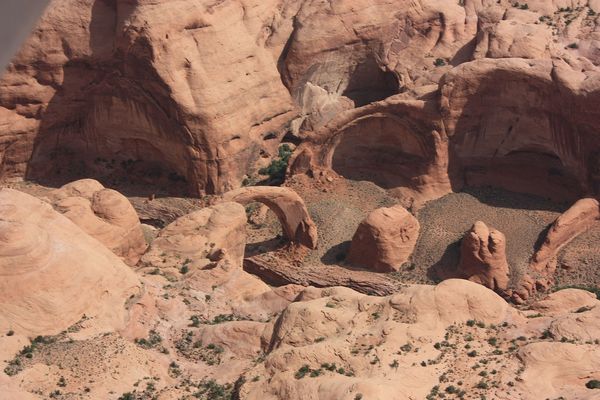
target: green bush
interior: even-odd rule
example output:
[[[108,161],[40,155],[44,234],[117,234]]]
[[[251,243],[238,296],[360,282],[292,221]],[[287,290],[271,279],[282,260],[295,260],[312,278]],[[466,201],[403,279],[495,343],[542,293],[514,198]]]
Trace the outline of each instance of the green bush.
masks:
[[[586,383],[586,388],[591,389],[600,389],[600,380],[591,380]]]
[[[264,175],[268,175],[270,181],[281,182],[284,180],[286,171],[288,166],[289,160],[293,152],[288,144],[284,144],[279,147],[278,153],[278,157],[272,161],[268,167],[259,169],[259,174]]]
[[[437,58],[434,62],[434,65],[437,67],[445,66],[446,64],[445,60],[441,58]]]

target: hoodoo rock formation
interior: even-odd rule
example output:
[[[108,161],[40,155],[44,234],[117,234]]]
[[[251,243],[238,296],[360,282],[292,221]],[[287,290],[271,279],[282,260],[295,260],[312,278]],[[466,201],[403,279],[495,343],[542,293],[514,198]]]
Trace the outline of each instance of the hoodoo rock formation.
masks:
[[[254,202],[259,202],[264,204],[276,214],[281,224],[285,236],[292,242],[300,244],[310,249],[316,249],[318,237],[316,226],[310,216],[302,198],[295,192],[291,189],[283,187],[276,187],[259,186],[253,187],[242,188],[223,194],[223,201],[233,201],[245,205]]]
[[[128,199],[117,191],[105,188],[97,181],[90,179],[77,180],[49,193],[49,197],[55,209],[63,214],[90,235],[101,242],[117,255],[123,258],[128,265],[136,265],[147,246],[138,216]]]
[[[416,218],[409,213],[404,207],[397,205],[393,207],[376,209],[372,212],[362,221],[353,237],[347,258],[349,263],[379,272],[390,272],[398,270],[410,257],[417,241],[420,226]]]
[[[508,288],[509,278],[509,266],[506,257],[506,239],[504,235],[496,229],[490,228],[483,222],[477,220],[470,231],[466,233],[461,243],[460,256],[460,261],[457,269],[460,276],[471,281],[478,283],[498,292],[503,292]]]
[[[122,328],[127,320],[126,302],[140,294],[140,284],[135,274],[116,256],[68,219],[52,209],[47,203],[19,191],[4,188],[0,190],[0,278],[0,330],[4,332],[11,331],[30,336],[56,334],[76,323],[85,316],[87,326],[98,332],[109,331]]]

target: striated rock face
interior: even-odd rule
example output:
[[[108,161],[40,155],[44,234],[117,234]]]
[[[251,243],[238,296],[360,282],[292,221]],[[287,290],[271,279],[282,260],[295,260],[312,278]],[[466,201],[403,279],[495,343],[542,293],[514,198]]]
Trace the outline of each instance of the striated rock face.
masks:
[[[261,202],[271,209],[277,216],[282,226],[283,231],[286,237],[292,242],[300,244],[314,250],[317,245],[318,236],[316,226],[310,216],[302,198],[292,189],[280,187],[257,186],[253,187],[242,188],[225,193],[222,197],[224,201],[232,201],[237,202],[243,205],[254,202]]]
[[[188,187],[190,193],[221,192],[238,185],[245,172],[251,169],[257,153],[277,146],[282,126],[294,116],[292,100],[277,71],[277,56],[286,39],[271,38],[271,23],[276,25],[277,1],[221,2],[99,0],[54,0],[33,34],[0,82],[0,107],[2,118],[2,178],[7,179],[25,174],[33,178],[42,178],[52,174],[137,177],[143,181]]]
[[[353,237],[347,258],[349,263],[380,272],[388,272],[397,271],[403,263],[407,261],[412,253],[418,237],[420,225],[416,218],[400,205],[377,209],[372,212],[362,221]]]
[[[558,61],[512,59],[484,59],[460,65],[445,75],[440,84],[441,94],[441,110],[452,150],[451,168],[462,171],[461,185],[491,185],[515,191],[535,194],[561,200],[579,198],[581,193],[598,191],[596,172],[596,154],[600,145],[597,134],[591,127],[600,124],[600,116],[595,105],[600,96],[599,74],[579,72]]]
[[[323,171],[331,170],[348,179],[372,181],[410,203],[438,197],[451,191],[450,179],[448,173],[448,146],[444,127],[434,103],[420,100],[408,100],[399,95],[385,100],[342,113],[326,125],[314,132],[297,150],[291,162],[291,174],[308,173],[319,177]]]
[[[96,331],[108,331],[123,328],[127,316],[125,304],[130,298],[140,293],[140,284],[135,274],[116,256],[68,219],[52,209],[47,203],[15,190],[0,189],[0,304],[0,330],[5,332],[11,329],[20,334],[33,336],[40,335],[56,334],[77,322],[85,315],[89,320],[86,325]]]
[[[138,216],[128,199],[117,191],[105,188],[97,181],[90,179],[85,179],[70,183],[50,193],[49,197],[55,209],[63,214],[90,235],[102,243],[117,255],[123,258],[126,263],[135,266],[146,249],[147,245]]]
[[[245,174],[253,171],[259,154],[272,155],[286,130],[318,128],[340,111],[388,97],[403,89],[412,89],[436,83],[448,67],[438,68],[433,64],[437,57],[458,63],[467,60],[477,29],[478,16],[492,1],[475,2],[465,5],[429,0],[391,2],[363,0],[318,3],[292,0],[239,0],[226,2],[177,0],[140,1],[130,0],[54,0],[36,29],[0,81],[0,176],[4,181],[21,177],[42,178],[53,175],[110,177],[156,183],[188,189],[192,194],[223,192],[237,187]]]
[[[496,229],[490,228],[483,222],[477,220],[470,231],[466,233],[461,242],[460,259],[458,267],[458,273],[466,279],[483,285],[495,291],[502,292],[508,288],[509,278],[509,266],[506,257],[506,239],[504,235]]]

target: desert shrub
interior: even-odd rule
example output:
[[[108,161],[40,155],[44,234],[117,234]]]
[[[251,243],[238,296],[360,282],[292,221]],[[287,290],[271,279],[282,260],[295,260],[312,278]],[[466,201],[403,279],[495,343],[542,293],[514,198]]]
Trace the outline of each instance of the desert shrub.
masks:
[[[268,167],[262,168],[259,170],[259,174],[264,175],[268,175],[270,181],[275,182],[283,182],[290,158],[293,152],[288,144],[284,144],[279,147],[278,153],[278,157],[272,161]]]
[[[441,58],[437,58],[434,62],[434,65],[437,67],[445,66],[446,64],[445,60]]]
[[[586,383],[586,388],[591,389],[600,389],[600,380],[591,380]]]

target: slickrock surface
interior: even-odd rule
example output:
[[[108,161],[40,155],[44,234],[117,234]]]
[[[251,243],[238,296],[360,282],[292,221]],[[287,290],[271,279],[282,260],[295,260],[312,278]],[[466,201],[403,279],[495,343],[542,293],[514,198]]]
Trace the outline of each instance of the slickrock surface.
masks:
[[[4,332],[11,330],[19,334],[32,336],[55,334],[69,327],[84,318],[87,326],[96,332],[109,331],[122,328],[127,320],[126,304],[131,297],[139,295],[141,287],[136,275],[116,256],[64,216],[55,211],[46,203],[21,192],[5,188],[0,190],[0,274],[2,278],[0,282],[0,330]]]
[[[419,222],[404,207],[397,205],[393,207],[376,209],[372,212],[362,221],[354,235],[347,257],[347,262],[378,272],[388,272],[397,271],[410,257],[416,243],[419,232]]]
[[[126,263],[135,266],[146,249],[147,245],[137,213],[127,198],[115,190],[105,188],[97,181],[90,179],[83,179],[65,185],[59,189],[52,191],[48,195],[55,209],[63,214],[90,235],[102,243],[117,255],[123,258]]]
[[[586,334],[564,343],[553,341],[559,336],[550,336],[540,339],[540,332],[568,315],[570,311],[562,310],[530,320],[506,304],[501,298],[479,285],[461,280],[448,280],[434,288],[429,286],[410,286],[391,296],[382,298],[363,296],[344,288],[309,289],[304,292],[298,302],[291,304],[283,313],[273,335],[271,351],[264,364],[252,369],[246,376],[260,376],[260,380],[246,380],[240,391],[242,399],[277,398],[300,399],[437,398],[440,392],[452,397],[478,398],[482,395],[489,398],[505,397],[531,399],[566,396],[591,399],[595,393],[583,384],[599,375],[598,347]],[[600,302],[584,296],[593,303],[596,310]],[[556,385],[540,385],[549,381],[561,383]],[[583,327],[583,322],[576,322],[574,326]],[[587,310],[580,316],[593,313]]]

